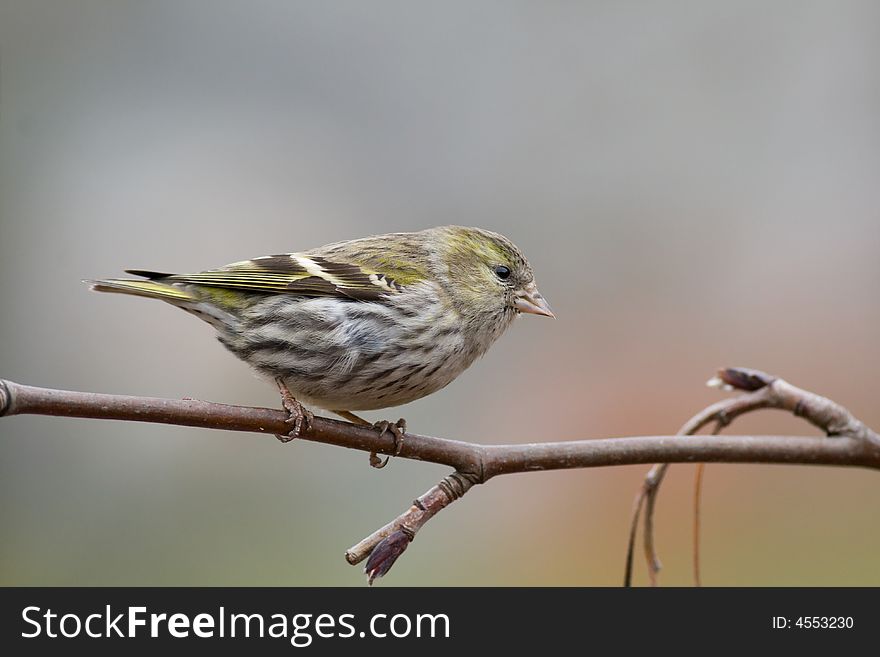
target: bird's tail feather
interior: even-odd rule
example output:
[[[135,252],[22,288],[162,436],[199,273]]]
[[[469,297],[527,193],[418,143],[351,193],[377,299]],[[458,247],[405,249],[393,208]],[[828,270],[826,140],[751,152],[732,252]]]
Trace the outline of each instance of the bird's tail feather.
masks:
[[[194,296],[182,288],[155,280],[147,280],[143,281],[123,279],[108,279],[104,280],[85,281],[94,291],[127,294],[131,295],[164,300],[170,302],[188,302],[197,301]]]
[[[222,332],[238,331],[238,318],[226,308],[201,294],[194,290],[163,281],[168,275],[150,272],[130,271],[128,273],[150,277],[150,280],[113,279],[85,281],[95,291],[117,293],[162,300],[193,314]]]

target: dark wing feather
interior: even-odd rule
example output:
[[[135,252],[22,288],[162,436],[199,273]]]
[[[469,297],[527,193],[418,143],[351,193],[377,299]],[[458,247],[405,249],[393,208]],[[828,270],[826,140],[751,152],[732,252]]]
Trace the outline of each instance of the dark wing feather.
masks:
[[[219,269],[190,274],[161,276],[167,280],[198,285],[259,293],[292,294],[316,297],[339,297],[367,301],[379,300],[385,295],[400,292],[402,287],[383,274],[354,264],[335,262],[319,256],[306,256],[298,254],[281,254],[235,263]],[[133,273],[158,279],[158,274],[137,271]]]

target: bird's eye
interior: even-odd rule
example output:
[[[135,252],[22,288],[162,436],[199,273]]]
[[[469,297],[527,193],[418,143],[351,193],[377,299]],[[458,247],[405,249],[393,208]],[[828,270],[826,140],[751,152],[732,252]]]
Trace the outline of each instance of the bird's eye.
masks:
[[[507,267],[503,265],[499,265],[494,268],[494,272],[499,279],[504,280],[508,279],[512,271]]]

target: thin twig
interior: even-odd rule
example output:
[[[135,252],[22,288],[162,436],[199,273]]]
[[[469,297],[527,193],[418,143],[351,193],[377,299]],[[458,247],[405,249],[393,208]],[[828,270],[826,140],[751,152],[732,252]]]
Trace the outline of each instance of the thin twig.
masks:
[[[636,537],[640,516],[646,497],[644,490],[647,484],[643,483],[642,489],[643,493],[637,495],[634,501],[631,516],[630,528],[625,566],[624,581],[623,583],[624,587],[630,587],[632,583],[634,555],[634,549],[636,541]]]
[[[838,403],[816,394],[799,388],[781,379],[757,370],[745,368],[728,368],[720,370],[708,383],[711,387],[744,391],[745,393],[709,406],[691,418],[679,432],[678,436],[691,436],[711,422],[717,423],[713,436],[741,415],[763,408],[772,408],[786,410],[820,428],[836,440],[846,437],[858,440],[869,449],[880,449],[880,436]],[[637,494],[637,499],[644,497],[647,501],[644,518],[644,545],[650,583],[655,586],[661,565],[654,546],[653,516],[654,504],[661,483],[671,462],[654,464],[647,474],[643,485]],[[624,581],[626,585],[631,584],[632,563],[627,562],[625,570],[631,576]],[[631,546],[626,554],[633,555]],[[696,439],[691,437],[684,443]],[[632,541],[636,537],[631,531]]]
[[[694,584],[697,588],[701,586],[700,552],[701,506],[703,477],[706,464],[699,462],[696,466],[694,485],[693,530],[693,568]],[[727,419],[725,416],[724,421],[717,421],[711,435],[718,435],[726,425]]]
[[[356,565],[369,556],[365,569],[370,582],[386,573],[424,524],[441,510],[464,495],[479,479],[473,474],[456,472],[446,477],[413,502],[412,506],[394,520],[373,533],[346,551],[345,558],[352,565]],[[386,550],[382,550],[384,545],[391,546]]]
[[[702,484],[705,467],[705,463],[697,463],[696,468],[694,486],[693,547],[693,570],[694,584],[697,588],[701,586],[700,555],[700,541],[701,519],[700,513]]]

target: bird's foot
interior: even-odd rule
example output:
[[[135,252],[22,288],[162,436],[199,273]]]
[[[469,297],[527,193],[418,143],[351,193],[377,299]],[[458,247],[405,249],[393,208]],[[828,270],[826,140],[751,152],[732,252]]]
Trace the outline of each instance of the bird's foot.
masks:
[[[371,426],[378,431],[380,436],[387,431],[391,431],[394,441],[394,456],[398,456],[402,448],[403,439],[406,429],[406,420],[401,418],[396,422],[392,422],[385,420],[372,423],[349,411],[341,410],[334,410],[333,412],[351,422],[363,426]],[[369,459],[370,465],[378,469],[385,467],[391,457],[386,457],[384,460],[379,457],[376,452],[371,452]]]
[[[406,420],[402,417],[396,422],[391,422],[386,420],[378,421],[373,424],[373,428],[377,430],[380,436],[387,431],[391,431],[394,441],[394,457],[400,454],[403,444],[404,435],[406,431]]]
[[[403,439],[406,429],[406,423],[405,419],[401,418],[396,422],[391,422],[386,420],[378,421],[372,425],[379,433],[380,437],[387,431],[391,431],[394,441],[394,457],[400,454],[403,444]],[[390,455],[383,460],[377,456],[375,452],[370,453],[370,465],[378,469],[385,467],[390,459]]]
[[[299,402],[279,377],[276,381],[282,400],[282,405],[289,415],[284,422],[291,426],[291,431],[284,435],[280,434],[276,434],[276,438],[282,443],[286,443],[300,436],[302,432],[308,430],[315,416]]]

